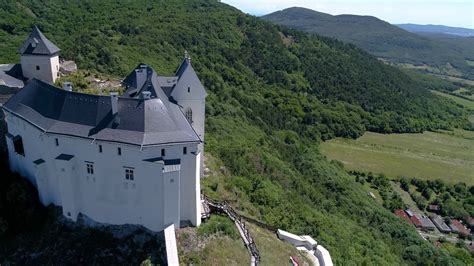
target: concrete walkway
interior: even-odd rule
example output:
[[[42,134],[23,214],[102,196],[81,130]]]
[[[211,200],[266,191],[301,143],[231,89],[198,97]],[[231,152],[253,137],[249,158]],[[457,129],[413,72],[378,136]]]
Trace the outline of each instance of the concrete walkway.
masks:
[[[164,232],[165,238],[166,249],[167,265],[172,266],[179,266],[179,262],[177,246],[174,223],[173,225],[172,223],[171,225],[166,228],[165,228]]]

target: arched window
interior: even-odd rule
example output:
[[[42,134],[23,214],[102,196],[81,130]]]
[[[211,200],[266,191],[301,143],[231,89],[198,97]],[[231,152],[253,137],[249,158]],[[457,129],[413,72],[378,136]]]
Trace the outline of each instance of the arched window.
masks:
[[[192,115],[193,117],[192,109],[188,107],[187,109],[186,107],[185,116],[186,118],[191,125],[193,123],[193,119]]]

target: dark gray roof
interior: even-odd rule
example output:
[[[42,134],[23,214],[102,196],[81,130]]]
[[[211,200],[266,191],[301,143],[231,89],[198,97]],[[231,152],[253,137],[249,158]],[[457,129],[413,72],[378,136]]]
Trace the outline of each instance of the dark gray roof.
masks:
[[[12,88],[22,88],[24,85],[22,73],[20,64],[3,64],[1,65],[0,66],[0,85],[1,85]]]
[[[143,161],[150,162],[154,162],[163,161],[164,163],[164,165],[179,165],[181,161],[180,159],[164,159],[161,157],[157,157],[155,158],[146,159]]]
[[[193,68],[189,57],[185,57],[176,72],[175,76],[160,76],[148,65],[141,63],[121,82],[127,89],[124,95],[134,98],[139,98],[142,92],[147,91],[151,91],[151,97],[167,97],[172,99],[172,92],[176,89],[184,89],[182,83],[186,83],[186,86],[191,86],[196,89],[201,89],[206,96],[207,94],[204,88],[200,82]]]
[[[47,39],[43,34],[38,28],[37,26],[34,26],[30,35],[26,41],[20,46],[19,51],[20,54],[43,55],[52,55],[56,54],[61,50],[57,46]]]
[[[155,89],[156,95],[151,99],[145,100],[137,98],[118,97],[118,112],[114,118],[112,114],[111,100],[110,96],[101,96],[84,94],[66,91],[36,79],[34,79],[10,99],[3,107],[7,111],[22,117],[46,132],[110,141],[140,145],[149,145],[169,143],[200,142],[199,138],[185,118],[178,105],[171,103],[161,89]],[[150,80],[151,88],[158,88],[156,81]]]
[[[61,154],[55,158],[57,159],[55,160],[61,160],[68,161],[72,159],[73,158],[75,157],[72,155],[65,154]]]
[[[36,165],[39,165],[45,162],[43,159],[39,159],[32,162]]]

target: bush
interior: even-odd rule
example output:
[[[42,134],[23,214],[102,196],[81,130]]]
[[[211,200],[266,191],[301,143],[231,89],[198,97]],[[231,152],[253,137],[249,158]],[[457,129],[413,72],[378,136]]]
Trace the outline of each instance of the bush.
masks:
[[[198,234],[204,236],[210,236],[214,234],[220,234],[228,236],[233,239],[239,239],[240,235],[234,223],[228,218],[224,216],[218,215],[212,215],[209,220],[202,224],[198,229]]]

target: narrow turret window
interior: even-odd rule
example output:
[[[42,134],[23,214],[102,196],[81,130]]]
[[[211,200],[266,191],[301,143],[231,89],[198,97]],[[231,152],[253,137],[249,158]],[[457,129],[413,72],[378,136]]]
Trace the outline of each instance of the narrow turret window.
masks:
[[[36,70],[40,70],[40,66],[37,65],[36,68]]]
[[[190,89],[192,88],[188,87],[188,93],[190,93]]]
[[[166,156],[166,150],[165,149],[161,149],[161,155],[162,157]]]
[[[183,147],[183,154],[186,155],[187,153],[187,147]]]
[[[193,122],[193,114],[192,109],[188,107],[185,112],[185,116],[189,123],[192,124]]]

